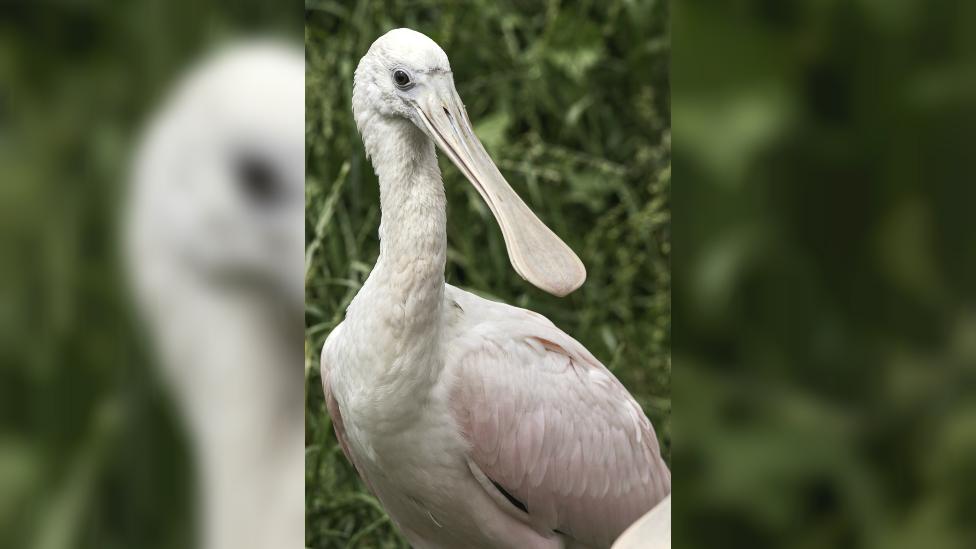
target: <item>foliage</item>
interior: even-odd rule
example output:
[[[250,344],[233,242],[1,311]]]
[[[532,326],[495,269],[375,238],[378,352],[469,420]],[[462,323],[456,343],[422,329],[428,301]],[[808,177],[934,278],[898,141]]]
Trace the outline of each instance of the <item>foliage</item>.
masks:
[[[692,547],[774,547],[975,548],[976,420],[972,388],[976,386],[976,286],[976,231],[971,212],[976,196],[970,171],[975,124],[972,31],[966,22],[976,18],[976,3],[945,1],[851,2],[836,0],[778,1],[746,0],[733,3],[690,1],[675,6],[674,112],[678,190],[675,194],[674,345],[679,372],[674,387],[681,444],[674,446],[680,497],[674,516],[675,539]]]
[[[341,3],[306,0],[306,382],[306,543],[308,547],[405,547],[338,449],[321,397],[318,357],[323,342],[368,274],[378,252],[377,230],[380,213],[376,178],[367,160],[350,111],[353,70],[373,40],[392,28],[406,26],[425,33],[441,45],[450,57],[456,85],[480,137],[510,182],[536,212],[581,256],[589,272],[586,284],[572,296],[561,300],[546,295],[521,280],[510,267],[499,231],[485,205],[452,164],[442,162],[449,205],[448,281],[477,293],[541,312],[583,343],[612,369],[642,404],[655,425],[666,455],[670,457],[670,123],[668,6],[654,0],[591,2],[460,2],[410,1]]]

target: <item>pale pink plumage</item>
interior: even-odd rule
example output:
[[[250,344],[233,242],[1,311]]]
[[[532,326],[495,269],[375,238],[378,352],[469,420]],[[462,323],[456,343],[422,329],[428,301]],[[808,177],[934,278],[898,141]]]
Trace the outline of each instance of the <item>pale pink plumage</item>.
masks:
[[[555,548],[572,542],[585,547],[608,547],[621,532],[670,493],[670,472],[660,456],[659,445],[650,422],[620,382],[584,347],[537,313],[484,299],[445,284],[445,321],[442,325],[446,367],[443,374],[450,382],[450,410],[467,445],[464,457],[479,489],[493,501],[496,510],[528,525],[542,540],[551,539]],[[349,448],[341,411],[329,385],[330,372],[323,353],[323,379],[327,405],[342,449],[373,492],[373,481]],[[492,480],[527,507],[527,514],[508,501]]]
[[[447,293],[465,310],[476,310],[479,316],[465,315],[447,354],[447,361],[457,364],[452,403],[456,419],[471,447],[467,458],[487,476],[528,507],[528,520],[538,532],[560,531],[581,542],[602,547],[670,492],[670,473],[661,458],[653,427],[626,389],[594,356],[544,317],[523,309],[485,300],[451,287]]]

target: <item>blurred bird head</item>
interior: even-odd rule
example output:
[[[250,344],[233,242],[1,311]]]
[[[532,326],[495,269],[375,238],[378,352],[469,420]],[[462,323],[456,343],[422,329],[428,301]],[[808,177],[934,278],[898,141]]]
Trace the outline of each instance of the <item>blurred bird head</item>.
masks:
[[[129,214],[129,243],[136,269],[166,285],[168,276],[212,286],[215,291],[244,289],[264,293],[301,310],[304,294],[304,60],[301,51],[277,43],[254,43],[222,52],[196,69],[177,88],[151,124],[137,158]]]

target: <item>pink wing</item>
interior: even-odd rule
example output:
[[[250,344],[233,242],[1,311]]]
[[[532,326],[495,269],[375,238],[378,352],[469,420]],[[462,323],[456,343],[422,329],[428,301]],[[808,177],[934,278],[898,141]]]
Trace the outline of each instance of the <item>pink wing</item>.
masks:
[[[469,457],[476,478],[482,473],[489,482],[479,478],[486,490],[498,490],[504,498],[494,498],[509,512],[528,520],[543,536],[558,531],[578,541],[598,547],[608,547],[621,532],[670,493],[670,472],[662,459],[652,425],[625,387],[584,347],[536,313],[488,301],[462,292],[451,295],[465,312],[451,353],[458,372],[451,399],[455,416],[471,446]]]

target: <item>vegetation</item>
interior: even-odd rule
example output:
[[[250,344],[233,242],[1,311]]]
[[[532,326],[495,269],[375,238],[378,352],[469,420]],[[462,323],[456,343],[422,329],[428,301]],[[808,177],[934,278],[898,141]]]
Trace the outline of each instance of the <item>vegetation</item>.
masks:
[[[675,181],[674,328],[676,424],[681,444],[675,444],[675,539],[689,547],[772,547],[776,548],[855,547],[894,549],[976,547],[976,409],[972,393],[976,383],[976,228],[971,210],[976,201],[971,168],[974,130],[973,32],[965,22],[976,20],[975,3],[951,1],[851,2],[836,0],[711,2],[696,0],[674,3],[674,85]]]
[[[353,71],[373,40],[392,28],[406,26],[425,33],[441,45],[450,57],[456,85],[479,135],[509,181],[536,212],[579,253],[589,272],[585,286],[566,299],[551,298],[522,281],[510,267],[499,230],[482,200],[451,164],[442,162],[449,207],[447,279],[478,294],[541,312],[583,343],[612,370],[636,396],[655,425],[666,456],[670,456],[671,424],[670,373],[670,125],[668,5],[661,1],[501,2],[486,0],[453,3],[424,0],[347,3],[306,0],[306,328],[306,545],[313,548],[406,547],[374,499],[367,493],[338,448],[322,400],[317,359],[323,342],[368,274],[378,252],[378,184],[366,157],[350,111]]]

